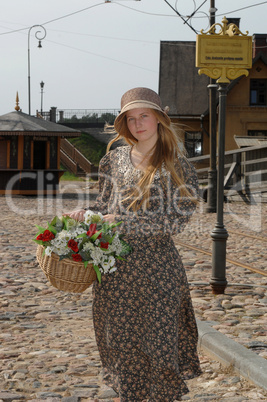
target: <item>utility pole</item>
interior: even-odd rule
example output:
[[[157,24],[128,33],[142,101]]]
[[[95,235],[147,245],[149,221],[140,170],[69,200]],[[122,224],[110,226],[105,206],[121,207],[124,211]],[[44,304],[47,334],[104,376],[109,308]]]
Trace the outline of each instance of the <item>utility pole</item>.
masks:
[[[217,180],[216,157],[217,142],[216,137],[216,95],[218,86],[215,79],[210,78],[210,84],[208,85],[209,91],[209,116],[210,150],[210,165],[208,173],[208,182],[207,201],[207,205],[205,209],[206,212],[211,213],[216,212],[217,194]],[[215,24],[215,14],[217,10],[215,7],[215,0],[210,0],[210,27]]]

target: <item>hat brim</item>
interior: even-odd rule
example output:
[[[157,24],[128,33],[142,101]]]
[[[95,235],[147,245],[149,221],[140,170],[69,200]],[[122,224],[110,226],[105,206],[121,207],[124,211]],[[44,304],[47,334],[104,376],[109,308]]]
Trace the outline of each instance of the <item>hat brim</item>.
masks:
[[[127,104],[123,107],[120,113],[116,118],[114,122],[114,127],[117,132],[119,132],[120,128],[120,124],[125,115],[126,112],[133,109],[144,108],[153,109],[158,111],[161,112],[166,121],[168,125],[172,122],[171,121],[169,117],[157,104],[151,102],[143,101],[145,102],[139,101],[135,101]]]

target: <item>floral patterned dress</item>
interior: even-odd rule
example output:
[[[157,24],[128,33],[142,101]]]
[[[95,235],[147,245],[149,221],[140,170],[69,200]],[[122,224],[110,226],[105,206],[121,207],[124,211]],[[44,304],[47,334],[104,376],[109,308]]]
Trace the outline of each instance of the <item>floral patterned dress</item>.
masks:
[[[175,401],[189,391],[184,381],[201,374],[196,350],[198,334],[186,276],[181,259],[170,235],[182,231],[195,209],[194,203],[188,199],[180,199],[178,189],[171,181],[168,173],[164,168],[156,173],[151,188],[149,205],[145,212],[140,209],[137,214],[128,213],[125,204],[121,201],[125,196],[125,190],[136,185],[142,172],[134,167],[131,161],[131,146],[124,146],[111,151],[101,160],[99,173],[100,193],[96,203],[89,208],[97,211],[116,214],[116,220],[124,222],[118,227],[124,235],[124,240],[132,245],[133,251],[125,260],[116,262],[117,269],[114,273],[102,276],[101,284],[94,282],[93,314],[96,339],[105,374],[104,380],[118,392],[122,402],[136,402],[146,400],[156,402]],[[194,169],[185,159],[181,159],[186,184],[193,192],[197,192],[197,177]]]

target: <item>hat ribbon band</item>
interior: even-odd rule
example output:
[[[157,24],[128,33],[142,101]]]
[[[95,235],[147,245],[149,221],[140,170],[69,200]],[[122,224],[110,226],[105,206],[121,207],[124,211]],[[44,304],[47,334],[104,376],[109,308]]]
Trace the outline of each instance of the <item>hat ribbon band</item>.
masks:
[[[142,103],[153,106],[154,107],[158,110],[163,111],[161,107],[158,105],[156,103],[144,100],[138,100],[130,102],[125,105],[124,106],[121,111],[122,114],[126,108],[127,108],[131,105],[138,104],[138,103]]]

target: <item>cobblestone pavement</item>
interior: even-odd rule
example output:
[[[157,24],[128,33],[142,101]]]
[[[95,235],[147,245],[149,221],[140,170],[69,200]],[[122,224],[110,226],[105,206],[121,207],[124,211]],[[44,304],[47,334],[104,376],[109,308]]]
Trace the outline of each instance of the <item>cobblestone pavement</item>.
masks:
[[[36,262],[35,255],[36,245],[31,240],[36,232],[34,224],[43,224],[54,216],[78,207],[88,206],[88,197],[84,190],[84,184],[78,183],[63,182],[62,192],[64,197],[41,198],[17,196],[12,198],[0,196],[0,366],[0,401],[26,400],[31,401],[69,402],[88,401],[94,402],[101,401],[112,402],[117,395],[101,382],[101,367],[94,336],[91,308],[92,299],[90,287],[82,294],[66,294],[51,287]],[[213,296],[209,284],[211,269],[211,257],[195,250],[191,250],[176,244],[182,256],[191,288],[191,293],[196,315],[230,338],[252,350],[263,358],[267,358],[267,334],[266,330],[267,302],[267,278],[243,268],[227,263],[227,277],[229,284],[224,295]],[[250,206],[240,203],[225,204],[225,225],[230,234],[227,243],[227,255],[262,269],[266,269],[267,204],[259,204]],[[230,367],[224,367],[218,362],[200,352],[200,357],[203,375],[188,382],[190,393],[184,396],[182,400],[193,401],[267,401],[267,392],[242,378]],[[197,212],[192,219],[191,224],[175,239],[211,251],[210,233],[216,222],[216,215],[203,213],[204,204],[200,204]],[[265,238],[261,240],[232,233],[237,231]]]

